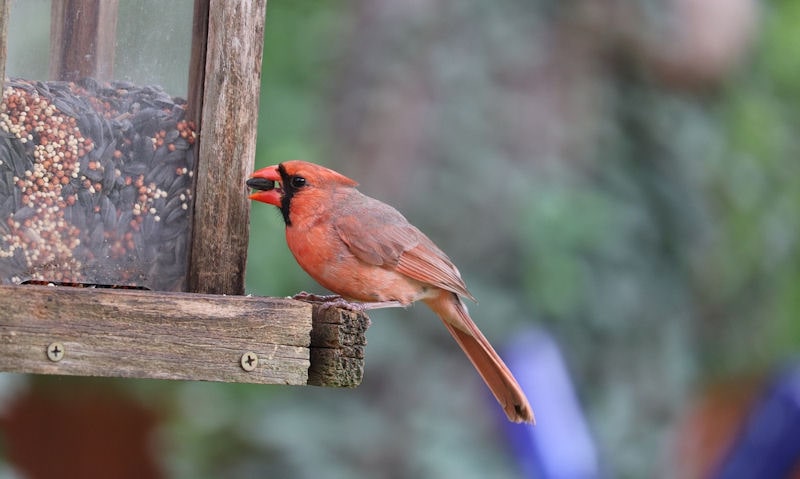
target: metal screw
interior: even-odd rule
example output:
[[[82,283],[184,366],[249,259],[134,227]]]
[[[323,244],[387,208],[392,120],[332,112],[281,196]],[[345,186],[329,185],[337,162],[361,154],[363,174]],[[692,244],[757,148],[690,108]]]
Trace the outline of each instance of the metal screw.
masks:
[[[258,357],[253,351],[248,351],[241,356],[241,360],[240,362],[241,366],[245,371],[250,372],[256,369],[258,362]]]
[[[48,359],[54,362],[57,362],[63,359],[65,353],[65,349],[62,343],[58,342],[53,342],[48,345],[46,352]]]

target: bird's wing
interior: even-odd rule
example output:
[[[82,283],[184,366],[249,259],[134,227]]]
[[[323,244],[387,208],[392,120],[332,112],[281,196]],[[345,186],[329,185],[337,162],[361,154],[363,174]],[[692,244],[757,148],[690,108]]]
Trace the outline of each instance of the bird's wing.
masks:
[[[420,232],[422,237],[418,245],[403,252],[398,261],[397,271],[414,279],[432,284],[438,287],[469,298],[475,300],[474,296],[468,291],[459,271],[446,254],[442,251],[429,239]]]
[[[390,206],[363,195],[359,203],[368,202],[357,208],[349,208],[333,220],[334,228],[351,253],[365,263],[386,268],[391,268],[408,277],[469,298],[474,300],[460,276],[459,272],[447,255],[440,249],[423,233],[411,224],[396,210]]]

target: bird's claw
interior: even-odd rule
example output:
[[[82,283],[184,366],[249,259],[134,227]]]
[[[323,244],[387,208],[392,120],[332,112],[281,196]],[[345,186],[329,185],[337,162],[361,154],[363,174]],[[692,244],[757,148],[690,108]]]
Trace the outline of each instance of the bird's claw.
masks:
[[[339,308],[354,312],[360,313],[366,310],[365,303],[348,301],[343,297],[339,295],[319,295],[303,291],[291,297],[296,300],[312,303],[317,305],[326,310],[330,308]]]

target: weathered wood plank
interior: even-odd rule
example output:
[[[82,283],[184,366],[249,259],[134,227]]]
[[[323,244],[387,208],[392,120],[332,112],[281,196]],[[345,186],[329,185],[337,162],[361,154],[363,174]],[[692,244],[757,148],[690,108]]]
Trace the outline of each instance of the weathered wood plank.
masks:
[[[98,80],[108,80],[112,78],[116,43],[116,31],[118,12],[118,0],[63,0],[52,2],[51,10],[50,67],[50,79],[75,81],[85,77],[91,77]]]
[[[32,286],[0,286],[0,371],[29,373],[198,380],[302,385],[307,383],[312,309],[308,304],[287,299],[152,292],[130,290]],[[255,371],[245,372],[240,361],[246,351],[259,356]],[[52,343],[61,343],[63,358],[58,363],[48,359],[47,348]]]
[[[332,308],[313,307],[309,304],[289,299],[138,291],[121,289],[30,286],[0,286],[0,371],[24,373],[217,381],[230,382],[355,387],[363,378],[365,335],[370,319],[363,314]],[[245,371],[241,358],[251,352],[259,359],[251,372]]]
[[[311,335],[311,366],[309,370],[308,384],[320,386],[339,387],[355,387],[361,383],[364,371],[364,358],[366,342],[365,334],[370,322],[369,318],[364,314],[333,308],[322,308],[315,305],[313,313],[313,329]]]
[[[244,290],[244,276],[249,230],[249,201],[246,194],[245,180],[253,170],[255,152],[266,0],[211,0],[208,21],[208,31],[202,113],[199,140],[199,159],[197,168],[190,268],[188,278],[189,291],[201,293],[228,294],[241,294]]]

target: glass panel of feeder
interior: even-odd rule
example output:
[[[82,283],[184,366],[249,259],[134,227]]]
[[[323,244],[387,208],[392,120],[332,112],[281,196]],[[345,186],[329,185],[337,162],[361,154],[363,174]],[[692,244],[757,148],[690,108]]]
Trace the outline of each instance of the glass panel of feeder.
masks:
[[[189,0],[164,2],[163,0],[126,0],[119,3],[119,18],[124,20],[117,23],[117,47],[114,65],[116,78],[142,85],[147,84],[158,84],[172,95],[187,97],[194,0]]]
[[[11,1],[10,21],[8,23],[8,42],[6,68],[6,76],[16,76],[31,79],[46,80],[48,77],[50,37],[50,20],[51,0]]]
[[[96,0],[63,0],[63,4],[39,0],[12,3],[7,72],[0,109],[0,280],[5,284],[31,282],[136,287],[158,290],[184,290],[188,265],[196,135],[195,125],[186,116],[186,94],[191,43],[192,1],[173,2]]]

